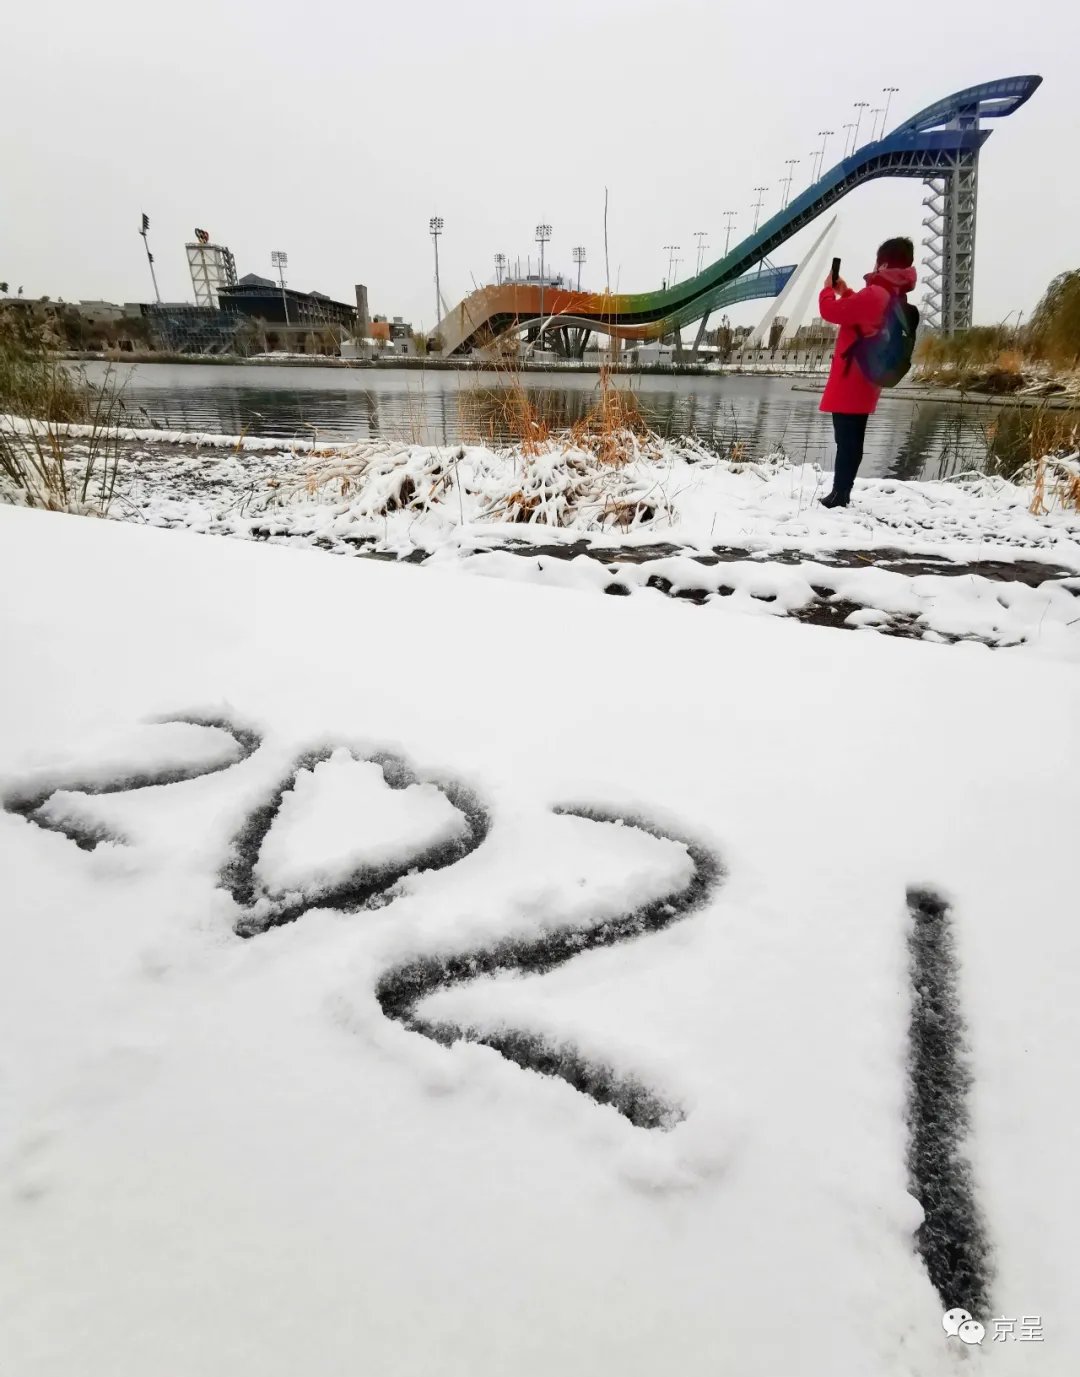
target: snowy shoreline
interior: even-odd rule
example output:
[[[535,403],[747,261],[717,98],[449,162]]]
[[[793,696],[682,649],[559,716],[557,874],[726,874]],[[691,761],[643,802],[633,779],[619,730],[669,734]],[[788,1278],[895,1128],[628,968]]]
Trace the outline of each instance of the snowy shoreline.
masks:
[[[274,449],[257,440],[234,450],[199,438],[194,452],[148,444],[139,452],[137,474],[118,515],[162,526],[438,566],[450,561],[472,573],[611,595],[664,596],[756,615],[787,616],[817,624],[944,640],[971,639],[993,646],[1037,645],[1043,651],[1080,659],[1080,513],[1060,511],[1041,518],[1030,515],[1031,490],[979,475],[955,482],[862,481],[847,511],[827,511],[819,505],[829,479],[813,465],[727,462],[689,443],[644,444],[627,465],[605,467],[586,452],[554,444],[531,456],[479,446],[361,445],[339,455]]]
[[[472,574],[617,596],[670,597],[725,611],[795,618],[812,624],[951,642],[963,639],[1080,659],[1080,512],[1059,509],[1034,517],[1031,488],[972,473],[949,481],[862,480],[849,509],[828,511],[819,504],[830,479],[814,465],[790,463],[782,453],[767,461],[739,462],[718,458],[691,440],[663,441],[650,435],[623,436],[626,463],[604,463],[581,441],[559,436],[523,450],[476,445],[432,446],[388,441],[329,447],[257,437],[132,429],[120,433],[126,455],[110,517],[156,526],[440,567],[449,561]],[[68,426],[76,456],[90,428]]]

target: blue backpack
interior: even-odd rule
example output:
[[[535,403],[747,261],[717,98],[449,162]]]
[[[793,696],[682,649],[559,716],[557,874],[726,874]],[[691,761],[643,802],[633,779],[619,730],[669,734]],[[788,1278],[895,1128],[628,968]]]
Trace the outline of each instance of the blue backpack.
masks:
[[[854,359],[866,378],[872,383],[882,388],[895,387],[910,370],[920,316],[918,309],[894,296],[888,306],[881,326],[875,334],[864,336],[859,330],[859,337],[843,354],[846,373]]]

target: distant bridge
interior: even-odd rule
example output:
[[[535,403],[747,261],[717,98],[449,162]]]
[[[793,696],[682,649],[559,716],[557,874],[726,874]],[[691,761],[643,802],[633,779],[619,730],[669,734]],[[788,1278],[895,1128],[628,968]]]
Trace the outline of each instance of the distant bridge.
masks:
[[[564,346],[583,349],[590,330],[618,338],[661,339],[735,302],[778,295],[795,268],[763,266],[769,255],[857,186],[880,177],[918,178],[927,183],[925,302],[926,322],[949,333],[972,324],[978,156],[991,131],[980,128],[980,119],[1009,116],[1032,96],[1043,78],[1031,74],[988,82],[956,93],[933,104],[882,137],[856,149],[724,256],[693,277],[661,291],[633,294],[588,293],[544,287],[542,320],[540,286],[514,283],[483,286],[465,298],[435,327],[445,355],[489,344],[507,331],[530,330],[535,336],[559,330]]]

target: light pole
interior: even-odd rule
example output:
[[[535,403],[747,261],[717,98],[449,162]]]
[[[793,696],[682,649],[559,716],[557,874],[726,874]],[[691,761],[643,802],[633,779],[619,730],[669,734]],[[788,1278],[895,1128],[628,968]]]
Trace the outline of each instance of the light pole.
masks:
[[[707,232],[703,231],[694,232],[694,236],[698,242],[697,246],[696,269],[695,275],[700,274],[701,270],[704,251],[704,242]]]
[[[162,303],[156,279],[153,256],[148,245],[149,216],[142,212],[140,234],[143,239],[151,274],[157,303]]]
[[[852,123],[845,123],[843,127],[845,131],[855,131],[856,125]],[[845,134],[845,157],[848,156],[849,151],[848,144],[848,134]],[[853,143],[850,151],[854,151],[854,145]]]
[[[753,231],[756,233],[759,223],[760,211],[763,205],[763,199],[764,193],[769,189],[766,185],[753,188],[758,194],[758,199],[753,208],[755,212]]]
[[[545,245],[551,239],[552,228],[550,224],[542,223],[536,226],[535,237],[540,247],[540,326],[537,338],[540,344],[544,330],[544,263]]]
[[[284,270],[288,262],[288,256],[286,252],[276,250],[271,252],[271,263],[277,269],[285,315],[285,320],[287,327],[291,324],[289,315],[284,276]]]
[[[873,142],[877,139],[877,117],[883,113],[883,107],[871,107],[872,119],[872,133],[871,138]],[[885,132],[882,128],[882,134]]]
[[[819,179],[822,173],[824,156],[828,138],[834,135],[835,131],[826,129],[826,130],[817,131],[822,138],[822,144],[818,159],[817,178]]]
[[[886,94],[886,101],[882,123],[882,138],[886,131],[888,115],[892,97],[894,94],[898,93],[900,88],[893,86],[887,86],[882,89],[883,94]]]
[[[444,228],[444,221],[442,217],[435,216],[429,219],[429,232],[433,240],[434,254],[436,305],[435,317],[436,329],[441,317],[441,294],[439,268],[438,239]]]
[[[861,123],[862,114],[862,110],[869,107],[869,103],[865,101],[854,102],[854,109],[858,112],[855,127],[855,134],[852,147],[852,152],[854,152],[858,146],[858,136]]]
[[[789,169],[786,180],[783,204],[782,208],[786,208],[790,199],[790,190],[794,173],[794,169],[801,160],[793,158],[785,160],[785,164]]]
[[[582,265],[586,260],[586,251],[585,247],[580,245],[572,247],[572,258],[577,266],[577,279],[576,288],[579,293],[581,289],[581,271]]]
[[[722,213],[725,220],[725,233],[723,233],[723,256],[727,257],[731,247],[731,222],[737,215],[738,211],[726,211]]]
[[[670,287],[674,268],[674,257],[681,247],[676,244],[668,244],[663,246],[668,253],[668,261],[667,284]]]
[[[738,211],[724,211],[723,216],[727,222],[725,225],[725,234],[723,234],[723,256],[727,257],[731,247],[731,222],[737,215]]]
[[[507,260],[505,254],[501,253],[496,253],[494,257],[497,275],[497,282],[501,287],[503,274],[505,269]]]

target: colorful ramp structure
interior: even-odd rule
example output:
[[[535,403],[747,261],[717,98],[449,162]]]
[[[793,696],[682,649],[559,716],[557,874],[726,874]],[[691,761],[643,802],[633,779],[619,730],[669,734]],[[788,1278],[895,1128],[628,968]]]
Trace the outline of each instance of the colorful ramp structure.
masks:
[[[1040,75],[1003,78],[962,90],[932,104],[881,138],[858,147],[726,254],[695,276],[660,291],[631,294],[582,292],[530,283],[510,282],[480,287],[446,314],[434,331],[444,356],[489,346],[524,329],[534,341],[551,339],[565,352],[580,354],[593,330],[617,339],[661,340],[735,302],[779,296],[796,270],[794,266],[774,267],[767,260],[782,245],[861,184],[882,177],[918,178],[927,184],[924,248],[926,252],[924,318],[927,324],[949,333],[971,325],[972,312],[979,153],[990,133],[980,122],[1013,114],[1042,84]]]

